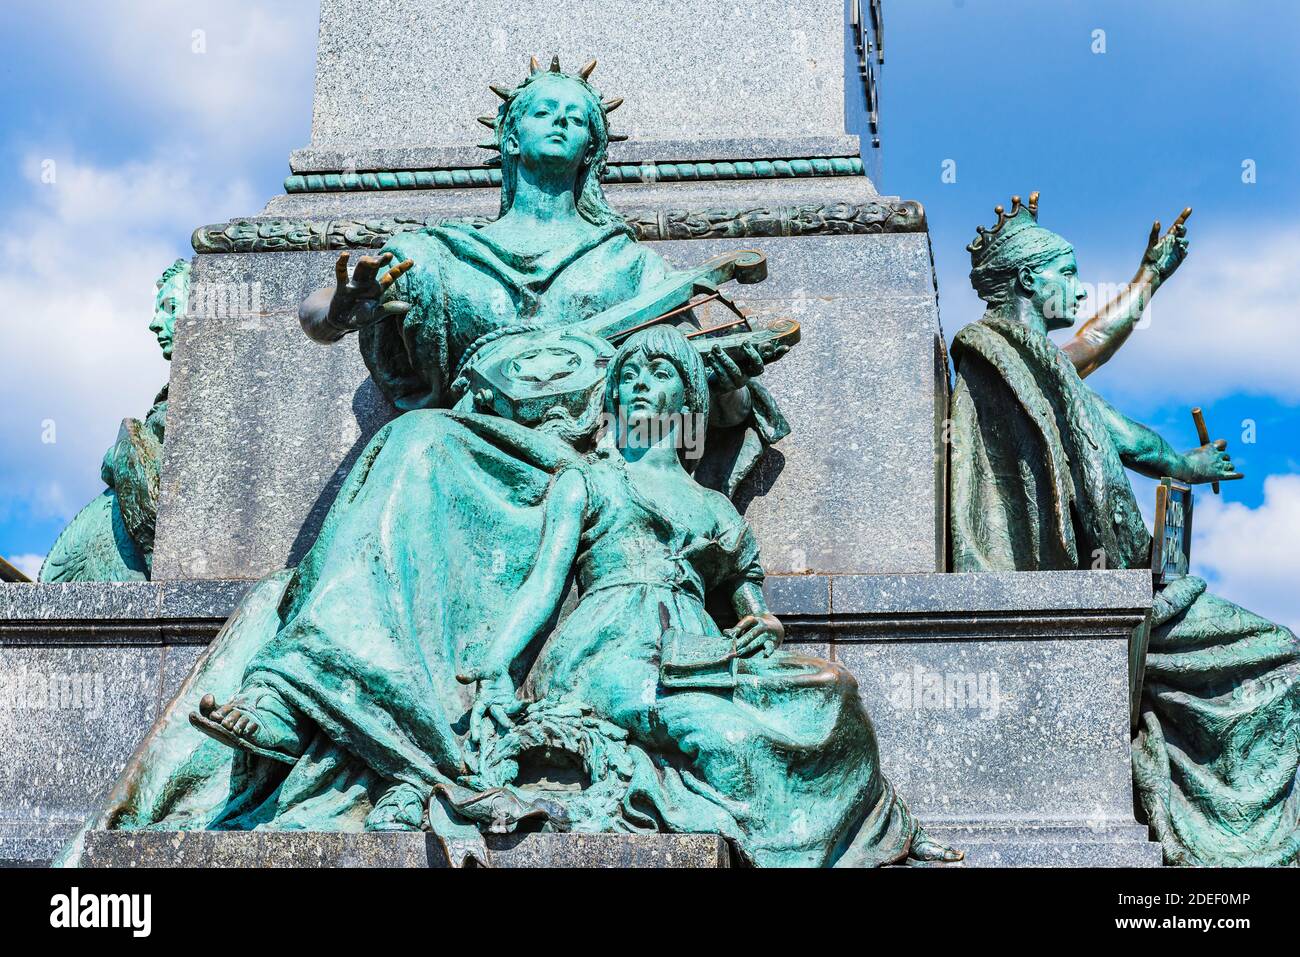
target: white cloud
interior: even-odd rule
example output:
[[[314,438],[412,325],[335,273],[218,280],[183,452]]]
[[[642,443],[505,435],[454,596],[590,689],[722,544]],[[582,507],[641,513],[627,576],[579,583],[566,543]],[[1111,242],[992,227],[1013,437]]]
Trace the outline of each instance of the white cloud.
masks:
[[[1286,402],[1300,401],[1300,383],[1292,350],[1286,347],[1296,323],[1296,303],[1300,301],[1300,229],[1290,227],[1282,230],[1205,238],[1193,235],[1190,255],[1167,284],[1158,291],[1142,324],[1093,383],[1107,396],[1153,398],[1196,405],[1236,392],[1268,395]],[[1089,274],[1085,264],[1083,278],[1093,283],[1124,284],[1132,273],[1132,267]]]
[[[156,277],[178,255],[187,254],[185,239],[195,224],[209,220],[215,210],[249,209],[254,201],[250,188],[240,182],[198,182],[182,158],[172,157],[106,169],[65,160],[58,162],[54,183],[41,183],[38,164],[28,163],[32,194],[28,206],[10,213],[11,228],[0,242],[0,330],[6,349],[5,375],[0,378],[0,403],[7,411],[0,423],[0,445],[7,453],[0,469],[10,509],[18,502],[34,517],[70,517],[99,487],[98,462],[124,416],[143,416],[168,374],[167,367],[149,329]]]
[[[200,146],[207,153],[232,158],[260,141],[279,142],[285,129],[306,128],[310,115],[319,5],[301,0],[248,3],[228,0],[190,0],[181,6],[172,0],[133,0],[132,4],[86,3],[82,0],[54,0],[41,8],[41,17],[59,24],[59,50],[76,68],[94,77],[112,98],[114,110],[138,112],[156,125],[159,140]]]
[[[1264,500],[1257,509],[1235,502],[1225,502],[1213,496],[1197,495],[1193,529],[1193,570],[1208,579],[1215,593],[1300,633],[1300,588],[1297,581],[1296,554],[1300,536],[1300,473],[1270,476],[1264,482]]]
[[[13,566],[32,580],[36,580],[45,556],[37,554],[21,554],[8,556],[6,560]]]
[[[80,125],[53,123],[39,130],[11,131],[10,149],[28,155],[21,167],[28,187],[1,211],[7,225],[0,243],[0,342],[4,343],[4,373],[0,381],[0,519],[68,520],[100,487],[99,462],[124,416],[143,416],[169,372],[148,328],[158,273],[178,256],[190,257],[189,234],[198,225],[256,212],[269,196],[248,186],[249,178],[307,142],[318,13],[315,2],[221,3],[202,0],[181,7],[165,0],[140,0],[127,6],[51,0],[27,28],[35,36],[57,22],[57,36],[45,45],[52,62],[87,89],[80,109],[134,117],[150,134],[118,147],[107,160],[85,161],[113,144],[75,142]],[[206,53],[194,52],[194,31],[202,29]]]

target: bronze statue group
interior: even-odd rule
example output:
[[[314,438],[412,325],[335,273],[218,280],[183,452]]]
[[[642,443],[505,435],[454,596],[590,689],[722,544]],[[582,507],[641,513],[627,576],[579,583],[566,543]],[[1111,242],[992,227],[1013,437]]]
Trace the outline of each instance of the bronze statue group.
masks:
[[[308,336],[329,343],[355,333],[372,378],[400,413],[373,438],[341,489],[316,542],[299,566],[270,575],[251,590],[135,755],[88,828],[432,830],[456,862],[488,859],[480,832],[532,825],[582,831],[687,831],[725,834],[747,860],[760,865],[881,865],[911,859],[954,861],[962,855],[929,839],[881,768],[874,730],[850,675],[840,665],[780,649],[783,630],[762,599],[763,570],[752,533],[728,496],[766,447],[790,431],[773,397],[755,380],[775,355],[707,348],[687,310],[610,346],[605,383],[587,398],[616,422],[691,414],[708,423],[703,455],[686,455],[670,427],[644,443],[617,429],[605,434],[522,423],[485,406],[465,375],[486,343],[537,344],[544,335],[658,289],[673,273],[607,203],[600,186],[612,108],[589,83],[591,66],[566,74],[556,60],[501,96],[492,127],[502,166],[501,216],[484,228],[451,223],[399,235],[304,302],[300,317]],[[1072,325],[1082,295],[1072,246],[1038,224],[1037,194],[999,214],[971,245],[971,281],[989,309],[956,335],[949,452],[952,571],[1149,568],[1151,543],[1125,470],[1192,483],[1239,478],[1221,442],[1182,453],[1111,406],[1084,382],[1128,338],[1150,297],[1186,255],[1186,212],[1163,237],[1156,225],[1134,282],[1061,348],[1047,334]],[[1204,581],[1186,576],[1158,589],[1132,766],[1142,811],[1171,864],[1288,865],[1300,855],[1299,645],[1293,633],[1208,593]],[[143,539],[118,529],[151,526],[118,484],[79,541],[84,552],[137,549],[120,564],[147,576]],[[580,791],[549,791],[528,769],[539,750],[568,756],[586,783]],[[64,558],[57,577],[112,578],[113,562]],[[114,461],[141,460],[139,430],[115,445]],[[713,593],[727,598],[736,619],[719,624],[704,602]],[[676,660],[680,635],[695,643],[689,660]],[[578,603],[560,617],[570,584]],[[78,861],[80,838],[61,859]]]

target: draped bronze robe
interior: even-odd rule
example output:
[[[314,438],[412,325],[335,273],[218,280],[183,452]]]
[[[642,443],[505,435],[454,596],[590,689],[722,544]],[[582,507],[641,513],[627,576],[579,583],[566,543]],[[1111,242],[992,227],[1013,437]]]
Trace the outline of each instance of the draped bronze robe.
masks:
[[[1203,580],[1188,576],[1156,593],[1138,730],[1132,748],[1135,789],[1169,864],[1262,866],[1295,863],[1300,853],[1300,641],[1288,630],[1208,593]],[[1101,400],[1081,380],[1066,356],[1044,335],[1012,321],[990,317],[961,329],[951,349],[958,376],[951,402],[950,523],[954,571],[1148,568],[1151,542],[1118,451],[1098,409]]]

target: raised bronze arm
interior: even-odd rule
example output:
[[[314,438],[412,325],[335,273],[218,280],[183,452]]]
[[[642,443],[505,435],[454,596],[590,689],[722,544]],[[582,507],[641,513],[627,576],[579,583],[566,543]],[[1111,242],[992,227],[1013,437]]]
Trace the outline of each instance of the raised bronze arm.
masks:
[[[1186,256],[1187,246],[1185,222],[1192,212],[1191,207],[1186,207],[1164,236],[1160,236],[1160,221],[1156,221],[1153,225],[1142,261],[1133,279],[1115,299],[1098,309],[1094,317],[1084,324],[1073,338],[1062,347],[1081,377],[1086,377],[1107,362],[1128,339],[1155,291],[1174,271]]]
[[[31,580],[28,576],[21,571],[10,564],[2,558],[0,558],[0,582],[9,582],[13,583],[30,582]]]

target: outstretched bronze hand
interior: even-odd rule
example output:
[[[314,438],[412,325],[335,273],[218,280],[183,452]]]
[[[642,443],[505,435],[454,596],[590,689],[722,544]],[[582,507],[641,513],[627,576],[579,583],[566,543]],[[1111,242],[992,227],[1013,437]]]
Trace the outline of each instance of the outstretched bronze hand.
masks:
[[[410,310],[411,304],[397,299],[381,302],[386,290],[405,272],[413,266],[413,261],[408,259],[392,267],[383,277],[377,278],[378,271],[393,261],[393,253],[385,253],[378,257],[363,256],[349,278],[348,268],[349,252],[341,253],[335,265],[336,287],[319,289],[304,299],[299,308],[299,321],[305,333],[315,341],[327,344],[336,342],[346,335],[390,315],[403,315]]]
[[[1086,377],[1106,363],[1130,336],[1156,289],[1172,275],[1188,254],[1188,243],[1185,222],[1193,210],[1187,206],[1162,237],[1160,220],[1154,222],[1138,269],[1133,279],[1114,299],[1100,307],[1097,311],[1062,348],[1082,378]]]
[[[508,670],[485,667],[470,669],[455,676],[462,684],[477,684],[474,702],[470,712],[469,737],[474,744],[481,744],[491,728],[489,721],[494,722],[497,730],[503,733],[511,727],[514,717],[522,711],[526,704],[519,699]]]
[[[702,356],[709,375],[709,381],[712,391],[716,394],[722,394],[743,388],[751,379],[759,376],[764,372],[765,364],[761,355],[753,344],[747,343],[743,348],[739,362],[733,359],[719,346],[715,346]]]
[[[764,360],[753,344],[746,344],[741,354],[740,361],[733,360],[721,346],[716,346],[702,355],[708,374],[710,388],[713,395],[713,421],[715,425],[726,427],[737,425],[748,417],[752,408],[752,398],[746,387],[750,380],[762,374],[764,370]]]
[[[1161,224],[1157,219],[1153,224],[1142,260],[1142,266],[1153,271],[1157,282],[1162,282],[1170,277],[1187,256],[1189,246],[1185,224],[1192,211],[1192,207],[1186,207],[1164,235],[1160,234]]]
[[[342,328],[357,328],[356,316],[358,312],[372,313],[377,310],[382,315],[403,314],[411,309],[409,303],[394,301],[378,304],[389,286],[414,265],[410,258],[390,268],[382,278],[376,278],[379,270],[391,263],[394,257],[390,251],[378,257],[364,256],[359,259],[349,278],[348,270],[349,252],[341,253],[335,265],[336,287],[331,301],[329,317],[330,322]]]

